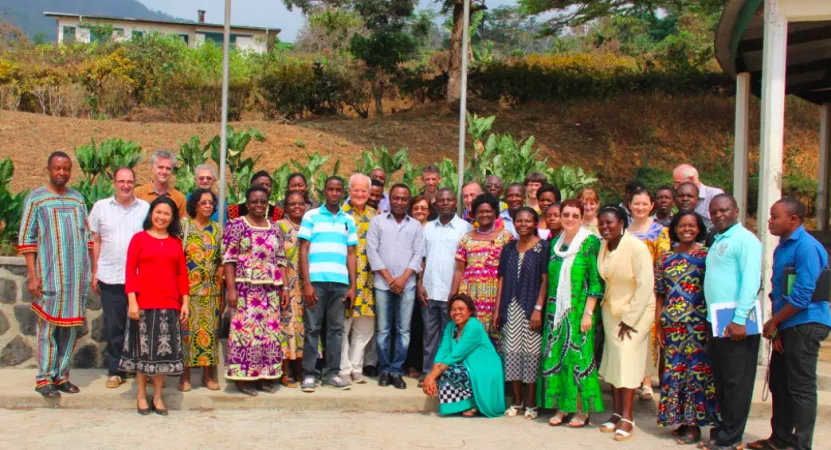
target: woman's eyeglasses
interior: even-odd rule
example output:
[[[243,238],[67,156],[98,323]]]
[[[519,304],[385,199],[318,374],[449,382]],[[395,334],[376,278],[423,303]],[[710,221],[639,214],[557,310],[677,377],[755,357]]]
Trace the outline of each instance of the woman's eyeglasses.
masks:
[[[253,199],[247,201],[253,205],[263,205],[268,204],[268,200],[266,199]]]
[[[212,200],[206,200],[202,201],[198,201],[200,202],[198,204],[201,206],[214,206],[216,203]]]

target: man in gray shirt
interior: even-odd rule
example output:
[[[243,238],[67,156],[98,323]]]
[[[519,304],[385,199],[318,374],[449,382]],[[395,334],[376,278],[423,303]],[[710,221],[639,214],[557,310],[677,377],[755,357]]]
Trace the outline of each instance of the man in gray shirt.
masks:
[[[367,236],[367,256],[374,275],[374,287],[376,299],[376,343],[379,360],[379,386],[386,386],[392,384],[399,389],[406,389],[406,385],[402,378],[402,368],[407,355],[410,337],[410,326],[414,308],[416,285],[416,275],[421,269],[421,262],[424,252],[423,227],[418,221],[407,215],[411,194],[409,188],[402,184],[395,184],[389,192],[390,212],[381,214],[372,219]],[[391,342],[391,334],[393,323],[396,327],[396,342]]]

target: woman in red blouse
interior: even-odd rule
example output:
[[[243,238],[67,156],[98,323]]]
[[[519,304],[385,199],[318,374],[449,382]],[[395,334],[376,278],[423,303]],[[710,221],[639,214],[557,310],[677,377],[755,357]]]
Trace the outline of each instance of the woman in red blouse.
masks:
[[[184,368],[180,321],[186,321],[189,313],[189,282],[182,242],[176,237],[179,233],[179,212],[174,202],[169,197],[159,197],[151,203],[149,212],[143,226],[145,231],[135,234],[128,247],[125,288],[128,298],[128,322],[123,354],[118,367],[123,371],[137,373],[138,388],[137,399],[137,412],[145,416],[153,410],[160,415],[168,415],[162,399],[162,392],[165,375],[180,375]],[[152,404],[148,405],[146,388],[147,377],[151,377],[154,390]]]

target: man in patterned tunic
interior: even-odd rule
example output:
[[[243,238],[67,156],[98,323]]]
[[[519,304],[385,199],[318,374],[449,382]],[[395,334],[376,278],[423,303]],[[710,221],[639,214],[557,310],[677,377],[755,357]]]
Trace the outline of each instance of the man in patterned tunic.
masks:
[[[87,224],[87,209],[81,193],[67,187],[70,178],[72,162],[66,153],[58,151],[50,154],[47,163],[49,181],[46,186],[36,189],[27,197],[24,207],[19,235],[18,253],[25,256],[28,273],[28,290],[34,299],[31,308],[37,316],[37,357],[39,370],[36,379],[36,391],[45,397],[60,397],[61,393],[77,393],[80,389],[69,381],[69,369],[70,357],[76,341],[77,333],[84,324],[85,302],[90,276],[91,251],[92,245]]]

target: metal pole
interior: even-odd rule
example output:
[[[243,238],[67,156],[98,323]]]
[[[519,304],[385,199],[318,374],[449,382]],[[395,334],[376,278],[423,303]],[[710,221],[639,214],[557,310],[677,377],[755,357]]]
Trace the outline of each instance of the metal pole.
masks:
[[[226,205],[226,170],[227,144],[227,125],[228,103],[229,65],[230,28],[231,12],[231,0],[225,0],[224,36],[223,37],[223,62],[222,85],[221,112],[221,118],[219,178],[219,190],[218,209],[219,213],[220,227],[224,229],[226,214],[225,215]]]
[[[461,58],[461,84],[459,120],[459,136],[458,159],[458,206],[459,215],[461,216],[464,206],[462,198],[462,187],[464,183],[465,138],[466,136],[466,118],[467,76],[468,56],[469,32],[470,0],[463,0],[464,4],[463,15],[463,36]]]

